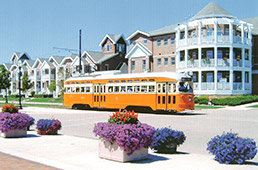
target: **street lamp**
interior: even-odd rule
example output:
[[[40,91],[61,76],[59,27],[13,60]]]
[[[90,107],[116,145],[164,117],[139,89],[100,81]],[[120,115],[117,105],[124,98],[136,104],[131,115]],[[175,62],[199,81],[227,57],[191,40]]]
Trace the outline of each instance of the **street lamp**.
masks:
[[[18,81],[19,95],[19,103],[18,108],[21,109],[22,109],[21,98],[21,69],[22,63],[20,60],[18,63],[19,72],[18,75]]]

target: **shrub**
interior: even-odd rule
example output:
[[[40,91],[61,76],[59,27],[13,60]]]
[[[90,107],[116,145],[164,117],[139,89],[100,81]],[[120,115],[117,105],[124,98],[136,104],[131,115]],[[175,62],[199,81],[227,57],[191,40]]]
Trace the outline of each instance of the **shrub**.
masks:
[[[8,113],[6,112],[11,113],[18,113],[19,109],[18,107],[12,104],[5,104],[2,108],[2,112],[4,113]]]
[[[42,119],[38,120],[36,128],[38,130],[38,134],[41,135],[56,135],[58,130],[60,130],[62,126],[61,127],[61,123],[60,121],[56,119],[57,120],[53,119]]]
[[[29,125],[30,117],[29,115],[21,113],[1,113],[0,116],[0,131],[4,133],[15,129],[20,130],[26,130]]]
[[[246,160],[253,159],[257,153],[257,149],[256,144],[254,140],[249,138],[243,138],[239,137],[237,133],[226,132],[228,133],[224,133],[220,136],[216,136],[209,141],[207,145],[208,145],[207,150],[214,155],[215,155],[215,160],[220,161],[218,162],[228,164],[232,163],[236,163],[241,164]]]
[[[173,130],[170,128],[164,127],[166,128],[156,129],[155,134],[155,139],[153,143],[152,149],[157,150],[163,150],[167,147],[166,146],[171,144],[172,143],[176,143],[179,147],[179,145],[183,144],[186,138],[186,137],[182,131]]]
[[[30,94],[33,98],[35,94],[35,91],[31,91]]]
[[[139,150],[142,148],[147,148],[152,146],[152,143],[154,139],[155,130],[152,126],[145,124],[138,122],[140,123],[134,124],[118,124],[106,122],[101,122],[103,123],[99,123],[95,124],[93,132],[98,136],[103,139],[104,139],[105,142],[109,142],[112,144],[116,142],[120,147],[124,148],[124,151],[129,155],[133,153],[134,151]]]
[[[130,112],[131,111],[127,111],[125,112],[121,112],[123,113],[117,112],[113,113],[112,117],[111,115],[110,118],[108,120],[109,123],[122,124],[137,124],[139,120],[138,119],[138,114],[135,114],[134,111]]]

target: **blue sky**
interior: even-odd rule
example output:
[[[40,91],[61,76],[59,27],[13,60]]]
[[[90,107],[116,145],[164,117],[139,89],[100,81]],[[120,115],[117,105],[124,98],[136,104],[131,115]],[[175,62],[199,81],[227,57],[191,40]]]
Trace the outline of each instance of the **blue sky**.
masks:
[[[67,55],[70,53],[52,49],[55,47],[74,49],[78,49],[78,39],[79,29],[82,29],[82,50],[91,50],[100,51],[99,43],[107,33],[116,34],[123,33],[126,38],[136,30],[151,31],[170,25],[172,25],[185,20],[185,18],[195,14],[208,4],[211,0],[90,0],[5,0],[0,0],[0,63],[10,63],[10,58],[15,51],[20,52],[27,52],[33,61],[37,58],[48,58],[52,55]],[[230,13],[240,19],[258,16],[258,0],[212,0]]]

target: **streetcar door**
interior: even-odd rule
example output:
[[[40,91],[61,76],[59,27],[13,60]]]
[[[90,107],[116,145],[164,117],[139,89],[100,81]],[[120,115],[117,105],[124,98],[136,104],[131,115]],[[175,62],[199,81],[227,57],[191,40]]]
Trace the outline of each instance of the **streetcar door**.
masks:
[[[167,95],[168,97],[167,92],[167,83],[157,83],[157,108],[159,110],[167,110],[167,100],[168,98]]]
[[[105,92],[106,94],[105,84],[94,84],[93,87],[94,88],[93,95],[93,107],[99,107],[97,108],[101,107],[101,108],[105,107],[106,97]]]

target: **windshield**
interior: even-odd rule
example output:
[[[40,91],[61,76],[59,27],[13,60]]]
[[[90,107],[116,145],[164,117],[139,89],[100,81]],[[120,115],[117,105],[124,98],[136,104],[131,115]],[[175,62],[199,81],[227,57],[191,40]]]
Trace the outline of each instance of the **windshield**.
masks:
[[[193,90],[189,82],[179,82],[178,90],[181,92],[193,92]]]

